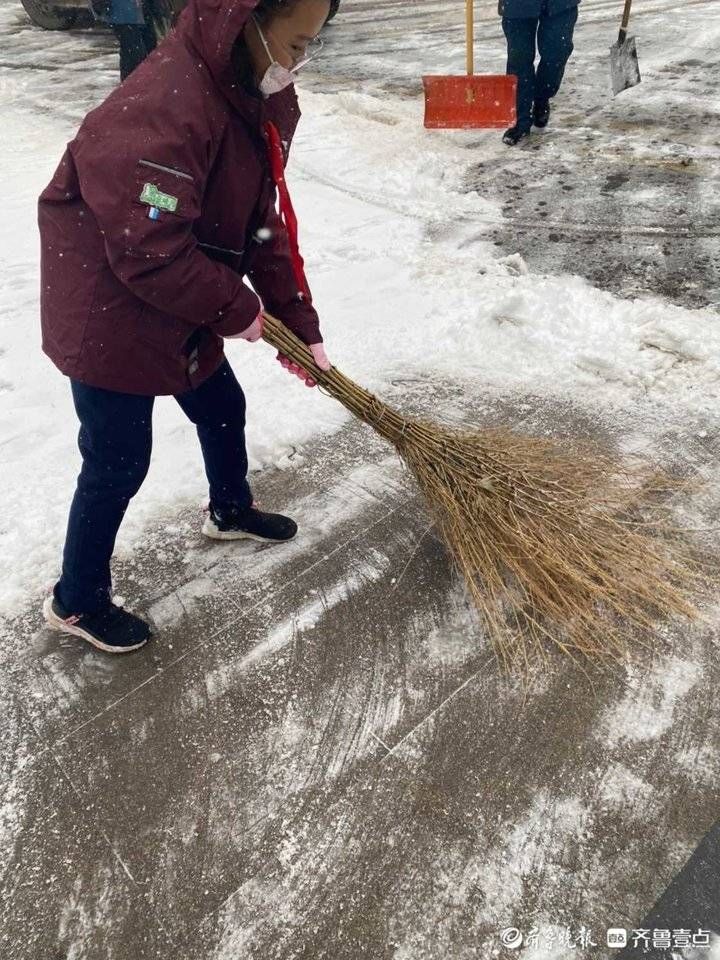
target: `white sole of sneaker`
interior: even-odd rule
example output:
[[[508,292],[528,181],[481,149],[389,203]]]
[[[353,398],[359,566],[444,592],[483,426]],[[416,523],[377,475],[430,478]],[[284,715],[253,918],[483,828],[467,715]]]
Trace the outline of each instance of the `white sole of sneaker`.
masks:
[[[295,535],[291,538],[280,540],[263,537],[242,531],[221,531],[211,518],[206,519],[202,528],[202,534],[211,539],[224,541],[247,540],[251,540],[263,543],[285,543],[290,542],[295,539]]]
[[[79,637],[98,649],[111,654],[122,654],[132,652],[140,649],[148,643],[147,639],[135,645],[121,648],[108,646],[88,632],[77,626],[68,624],[56,615],[52,609],[52,597],[47,597],[43,605],[43,614],[48,625],[54,629],[67,634]]]

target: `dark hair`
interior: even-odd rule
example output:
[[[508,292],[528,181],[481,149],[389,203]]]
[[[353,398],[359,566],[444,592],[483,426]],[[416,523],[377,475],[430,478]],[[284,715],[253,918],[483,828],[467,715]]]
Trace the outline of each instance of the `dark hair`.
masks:
[[[264,25],[274,18],[290,12],[300,0],[261,0],[254,9],[254,13],[261,25]],[[328,18],[328,22],[337,14],[340,3],[340,0],[330,0],[330,10]]]

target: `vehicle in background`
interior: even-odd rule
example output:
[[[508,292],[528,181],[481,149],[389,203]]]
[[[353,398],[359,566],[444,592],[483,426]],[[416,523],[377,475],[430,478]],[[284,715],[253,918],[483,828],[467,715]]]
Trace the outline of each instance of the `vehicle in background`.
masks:
[[[83,0],[21,0],[22,5],[31,21],[38,26],[48,30],[66,30],[74,27],[79,28],[92,26],[93,17],[88,3]]]
[[[20,0],[31,22],[46,30],[64,30],[74,28],[86,28],[92,25],[94,20],[92,9],[95,7],[98,14],[108,0]],[[152,4],[156,29],[160,37],[164,34],[175,17],[185,5],[186,0],[153,0]],[[331,0],[330,20],[337,14],[339,0]]]
[[[65,30],[73,28],[86,28],[92,26],[96,20],[103,21],[109,5],[108,0],[21,0],[22,5],[31,21],[36,25],[47,30]],[[154,0],[148,5],[152,11],[152,18],[159,38],[166,33],[175,16],[185,4],[185,0]]]

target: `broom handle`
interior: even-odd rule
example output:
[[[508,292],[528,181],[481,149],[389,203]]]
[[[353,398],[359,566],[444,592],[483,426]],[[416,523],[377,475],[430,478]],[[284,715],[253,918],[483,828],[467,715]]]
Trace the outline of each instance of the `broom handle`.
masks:
[[[386,438],[396,443],[409,430],[418,430],[423,428],[408,423],[403,415],[389,407],[368,391],[361,387],[334,367],[327,371],[322,370],[316,365],[310,349],[279,320],[264,311],[263,340],[303,368],[320,387],[324,388],[354,415],[374,428]]]
[[[474,75],[474,0],[466,0],[466,49],[467,71],[468,76]]]
[[[315,364],[314,358],[308,346],[302,341],[287,327],[279,320],[267,312],[263,310],[263,340],[281,352],[294,362],[298,364],[318,383],[322,383],[328,375]]]
[[[348,396],[345,400],[338,397],[348,408],[362,416],[355,408],[354,400],[360,397],[366,403],[375,399],[371,394],[349,379],[333,366],[326,372],[318,367],[308,346],[294,333],[279,320],[267,312],[263,310],[263,328],[262,339],[302,368],[320,386],[332,391],[333,385],[346,387],[345,393],[356,396],[352,399]]]
[[[335,367],[323,372],[315,363],[313,356],[307,345],[302,341],[279,320],[264,310],[264,318],[262,339],[300,366],[332,397],[339,402],[356,417],[368,425],[398,449],[402,443],[410,440],[421,441],[440,450],[445,459],[452,456],[442,436],[438,436],[434,428],[418,420],[407,417],[362,387]],[[455,469],[468,470],[467,462],[455,457]]]
[[[625,42],[631,14],[632,0],[625,0],[624,12],[618,40],[619,45],[621,45]]]

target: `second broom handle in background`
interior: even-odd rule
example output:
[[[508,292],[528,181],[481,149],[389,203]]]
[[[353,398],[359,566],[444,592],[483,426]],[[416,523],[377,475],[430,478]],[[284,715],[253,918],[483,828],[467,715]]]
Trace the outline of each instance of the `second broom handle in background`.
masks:
[[[467,62],[467,74],[471,77],[474,73],[474,0],[466,0],[466,18],[467,50],[466,54]]]

